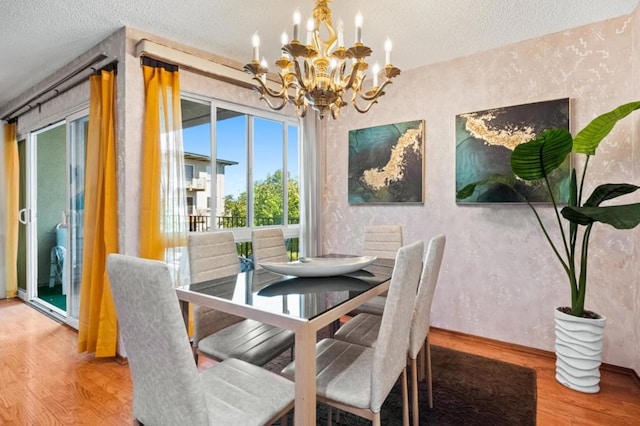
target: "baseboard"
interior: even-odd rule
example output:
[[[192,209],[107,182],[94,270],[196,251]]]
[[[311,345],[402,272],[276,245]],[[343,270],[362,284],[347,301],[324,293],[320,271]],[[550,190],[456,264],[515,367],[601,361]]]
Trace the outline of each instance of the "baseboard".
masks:
[[[128,358],[121,355],[118,352],[114,358],[117,363],[121,365],[128,365]]]
[[[445,329],[437,327],[431,327],[431,329],[445,335],[457,338],[462,338],[468,340],[473,341],[503,349],[508,349],[520,352],[525,354],[552,359],[556,357],[554,352],[498,340],[480,336],[473,335],[457,331]],[[640,387],[640,377],[636,371],[630,368],[615,365],[602,362],[601,367],[602,370],[623,375],[627,375],[631,377],[636,384]]]

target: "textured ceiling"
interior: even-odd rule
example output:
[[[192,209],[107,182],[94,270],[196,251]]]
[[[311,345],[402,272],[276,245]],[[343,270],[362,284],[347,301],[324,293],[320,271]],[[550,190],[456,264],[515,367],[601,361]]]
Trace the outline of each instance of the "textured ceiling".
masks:
[[[122,26],[128,26],[245,63],[251,59],[251,36],[257,29],[262,39],[262,54],[272,63],[279,51],[280,35],[285,28],[291,34],[291,14],[298,6],[304,18],[310,15],[314,1],[266,0],[116,0],[95,2],[76,0],[0,0],[0,109],[14,98],[96,44]],[[345,22],[345,42],[350,43],[354,39],[353,18],[358,10],[364,15],[363,42],[374,49],[375,61],[384,62],[383,42],[388,35],[393,41],[392,63],[402,69],[409,69],[466,55],[524,40],[631,13],[640,0],[407,0],[401,1],[335,0],[331,3],[334,23],[341,19]]]

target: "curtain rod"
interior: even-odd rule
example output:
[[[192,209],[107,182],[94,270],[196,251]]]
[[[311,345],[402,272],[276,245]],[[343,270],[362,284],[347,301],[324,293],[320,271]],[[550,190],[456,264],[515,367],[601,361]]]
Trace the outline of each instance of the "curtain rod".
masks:
[[[91,66],[107,58],[106,54],[103,52],[94,57],[83,65],[77,68],[46,88],[22,103],[1,118],[6,121],[16,118],[49,101],[82,83],[82,79],[77,81],[71,85],[62,90],[56,89],[89,68],[95,69]],[[34,102],[52,91],[56,92],[50,97],[40,102]],[[17,114],[16,113],[26,107],[29,108]]]

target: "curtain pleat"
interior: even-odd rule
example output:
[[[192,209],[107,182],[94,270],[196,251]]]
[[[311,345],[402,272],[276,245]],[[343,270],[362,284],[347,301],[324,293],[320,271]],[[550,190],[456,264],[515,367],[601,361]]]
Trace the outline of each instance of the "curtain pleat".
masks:
[[[188,265],[186,249],[188,226],[184,172],[184,154],[182,141],[179,72],[160,67],[144,65],[143,70],[146,100],[143,135],[140,234],[140,257],[166,261],[173,273],[175,285],[182,285],[188,282]]]
[[[5,157],[4,172],[6,203],[6,209],[5,213],[6,225],[5,256],[5,270],[6,298],[17,297],[17,269],[19,214],[19,158],[17,140],[17,122],[6,123],[4,127],[4,153]]]
[[[115,357],[117,345],[117,319],[105,265],[107,255],[118,252],[117,199],[116,180],[115,125],[115,73],[111,71],[101,71],[99,75],[90,76],[90,100],[87,149],[86,154],[84,240],[83,251],[84,255],[81,284],[78,347],[79,352],[95,352],[96,357]]]

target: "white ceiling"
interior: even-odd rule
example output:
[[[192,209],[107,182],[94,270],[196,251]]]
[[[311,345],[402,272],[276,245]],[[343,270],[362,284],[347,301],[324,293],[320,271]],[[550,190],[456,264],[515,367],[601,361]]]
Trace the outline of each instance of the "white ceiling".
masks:
[[[291,14],[297,6],[302,13],[303,21],[310,15],[314,2],[310,0],[113,0],[109,1],[65,0],[0,0],[0,110],[11,100],[96,44],[122,26],[128,26],[245,63],[251,59],[251,37],[257,29],[262,39],[261,53],[271,64],[279,53],[280,35],[285,28],[292,35]],[[353,0],[335,0],[331,2],[334,24],[341,18],[344,22],[346,43],[352,42],[354,37],[353,18],[358,10],[364,15],[363,42],[374,50],[375,61],[384,62],[383,42],[388,35],[393,42],[392,63],[404,70],[467,55],[512,43],[631,13],[640,0],[411,0],[397,1]]]

